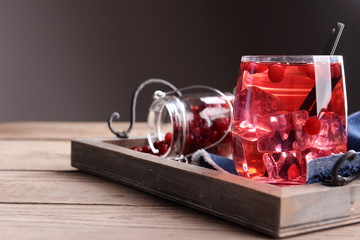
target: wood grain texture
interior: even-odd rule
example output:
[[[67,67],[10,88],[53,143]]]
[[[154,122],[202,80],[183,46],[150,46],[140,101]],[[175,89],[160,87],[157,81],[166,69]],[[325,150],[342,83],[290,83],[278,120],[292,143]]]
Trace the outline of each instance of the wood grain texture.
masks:
[[[125,205],[129,206],[146,205],[152,206],[161,205],[169,205],[169,202],[155,197],[135,189],[122,185],[97,177],[76,171],[3,171],[0,175],[0,203],[20,203],[27,204],[31,203],[48,204],[78,204],[101,205]]]
[[[0,217],[0,224],[1,238],[7,239],[32,239],[29,235],[36,239],[153,239],[199,239],[203,238],[210,239],[217,239],[225,237],[228,239],[239,239],[239,236],[247,235],[247,239],[260,239],[264,236],[239,227],[233,224],[188,208],[180,206],[97,206],[71,205],[38,205],[34,204],[24,205],[8,205],[0,204],[0,210],[3,214]]]
[[[71,146],[70,141],[64,140],[54,141],[38,140],[34,141],[30,140],[0,140],[0,170],[47,170],[51,171],[55,170],[59,171],[76,170],[70,166],[70,152]]]
[[[56,240],[73,239],[141,239],[204,239],[210,240],[227,239],[237,240],[241,239],[252,240],[267,239],[271,238],[220,219],[182,206],[156,207],[146,206],[129,207],[125,206],[101,206],[75,205],[9,204],[0,204],[0,223],[1,239],[30,239],[45,240],[52,239]],[[359,225],[350,225],[338,228],[287,238],[287,240],[317,240],[321,239],[330,240],[352,240],[359,239]]]
[[[78,138],[114,137],[114,135],[109,130],[106,121],[100,123],[98,122],[5,122],[0,124],[0,139],[13,139],[17,140],[21,139],[56,140],[70,140]],[[131,137],[142,136],[146,136],[146,123],[135,123],[130,134]],[[114,122],[114,128],[120,131],[126,130],[129,126],[129,122]]]
[[[77,239],[167,239],[271,239],[264,235],[221,219],[163,199],[136,189],[111,181],[78,171],[70,166],[70,140],[74,139],[114,137],[109,131],[105,122],[96,123],[82,122],[15,122],[13,123],[0,123],[0,239],[26,239]],[[314,240],[360,240],[360,223],[287,238],[293,240],[307,239]],[[146,123],[136,124],[131,136],[145,136],[146,130]],[[295,197],[303,191],[299,188],[286,193],[289,198]],[[353,187],[350,191],[351,196],[349,200],[356,199],[360,191]],[[118,123],[115,128],[120,130],[127,129],[128,123]],[[353,207],[354,213],[359,207],[354,200]],[[305,199],[298,204],[304,203],[310,199]],[[321,189],[313,188],[314,193]],[[289,212],[293,206],[288,205]],[[338,197],[333,195],[333,200]],[[328,201],[332,199],[322,199]]]

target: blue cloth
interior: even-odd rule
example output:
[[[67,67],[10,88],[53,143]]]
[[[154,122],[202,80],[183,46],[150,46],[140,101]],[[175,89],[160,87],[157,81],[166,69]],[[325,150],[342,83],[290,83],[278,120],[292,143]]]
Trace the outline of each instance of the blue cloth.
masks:
[[[343,163],[339,171],[339,175],[346,177],[352,175],[356,172],[360,170],[360,112],[356,112],[348,117],[348,141],[347,145],[349,150],[351,149],[357,152],[356,157],[353,161],[349,162],[348,160]],[[317,182],[321,182],[325,180],[331,178],[333,168],[339,158],[345,154],[337,154],[312,160],[307,163],[307,174],[306,183],[309,184]],[[234,165],[233,160],[213,154],[207,152],[202,150],[195,153],[192,159],[197,165],[213,169],[222,170],[231,174],[238,175]]]
[[[324,181],[326,179],[330,179],[331,177],[334,166],[340,157],[341,157],[345,154],[337,154],[326,157],[319,158],[309,161],[307,167],[307,175],[306,182],[307,184]],[[348,177],[359,171],[360,167],[360,154],[358,151],[355,159],[351,161],[346,160],[342,165],[338,173],[340,175],[344,177]]]
[[[348,141],[347,146],[349,150],[351,149],[357,152],[360,152],[360,111],[350,115],[348,118]]]

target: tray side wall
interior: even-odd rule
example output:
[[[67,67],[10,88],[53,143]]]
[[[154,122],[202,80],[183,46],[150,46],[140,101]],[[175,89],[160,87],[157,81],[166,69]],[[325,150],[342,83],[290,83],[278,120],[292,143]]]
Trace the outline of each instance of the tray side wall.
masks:
[[[281,209],[280,226],[281,224],[280,236],[292,235],[302,233],[305,231],[313,231],[360,222],[360,185],[358,180],[348,185],[339,187],[330,187],[319,184],[310,184],[308,193],[284,197],[282,198],[281,205]]]
[[[170,165],[162,164],[147,160],[140,157],[130,156],[118,151],[104,149],[103,144],[92,144],[79,141],[72,141],[72,151],[71,156],[72,166],[86,172],[113,180],[168,199],[203,211],[236,223],[259,231],[275,237],[279,237],[279,231],[280,199],[272,195],[257,191],[253,189],[216,178],[217,171],[207,170],[215,175],[198,174],[177,168]]]

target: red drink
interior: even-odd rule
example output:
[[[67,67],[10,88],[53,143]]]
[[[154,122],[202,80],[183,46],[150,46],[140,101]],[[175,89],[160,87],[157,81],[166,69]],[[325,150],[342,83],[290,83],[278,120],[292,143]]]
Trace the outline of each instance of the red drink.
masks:
[[[306,161],[321,157],[339,153],[346,152],[347,126],[347,112],[343,65],[341,56],[247,56],[242,58],[235,99],[232,133],[233,137],[233,156],[235,165],[240,175],[245,177],[257,179],[273,183],[288,184],[301,184],[306,182]]]

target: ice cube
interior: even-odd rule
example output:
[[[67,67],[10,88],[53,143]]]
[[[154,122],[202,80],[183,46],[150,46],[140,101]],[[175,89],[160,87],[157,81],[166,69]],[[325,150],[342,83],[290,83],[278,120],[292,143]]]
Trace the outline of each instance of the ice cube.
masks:
[[[345,117],[344,117],[332,112],[327,112],[320,114],[318,118],[320,122],[320,130],[317,134],[311,135],[306,132],[304,128],[306,121],[310,117],[306,117],[306,114],[299,114],[300,110],[295,117],[294,114],[294,123],[296,131],[296,143],[295,147],[305,149],[303,148],[313,147],[322,150],[327,150],[332,149],[336,146],[346,145],[346,130]]]
[[[332,146],[341,145],[347,144],[346,143],[346,130],[345,117],[344,117],[332,112],[326,112],[324,115],[320,116],[321,129],[317,137],[316,136],[315,144]]]
[[[237,135],[238,135],[244,139],[250,141],[255,141],[257,140],[256,133],[256,125],[245,120],[243,121],[233,122],[232,127],[232,131],[237,133]]]
[[[309,118],[308,112],[304,110],[299,111],[295,112],[292,113],[293,121],[294,126],[296,134],[295,133],[296,138],[296,142],[294,144],[294,148],[302,148],[310,146],[311,142],[309,138],[309,135],[305,132],[304,127],[306,122]]]
[[[284,113],[286,114],[266,115],[257,115],[255,121],[257,127],[256,130],[256,134],[258,142],[258,150],[261,152],[276,152],[289,151],[293,149],[293,143],[295,140],[295,131],[293,123],[293,117],[291,113]]]
[[[254,119],[257,114],[267,114],[276,111],[278,107],[280,102],[279,98],[262,90],[257,87],[251,86],[241,91],[241,92],[236,95],[235,101],[236,105],[234,107],[234,124],[240,136],[249,141],[256,141],[256,126],[254,123]]]
[[[243,139],[235,134],[233,134],[232,144],[234,164],[238,172],[241,176],[252,178],[262,176],[265,174],[266,170],[264,164],[262,160],[264,154],[257,152],[257,146],[256,141],[247,141]]]
[[[259,88],[254,86],[250,86],[242,91],[236,95],[235,100],[236,104],[234,107],[234,120],[246,120],[251,122],[249,123],[253,123],[253,119],[255,115],[260,114],[265,114],[273,112],[277,110],[280,102],[279,98]]]
[[[305,160],[300,152],[294,151],[287,151],[289,152],[273,153],[268,153],[263,155],[263,160],[267,170],[269,180],[272,182],[297,181],[305,181],[306,171],[306,164]]]

